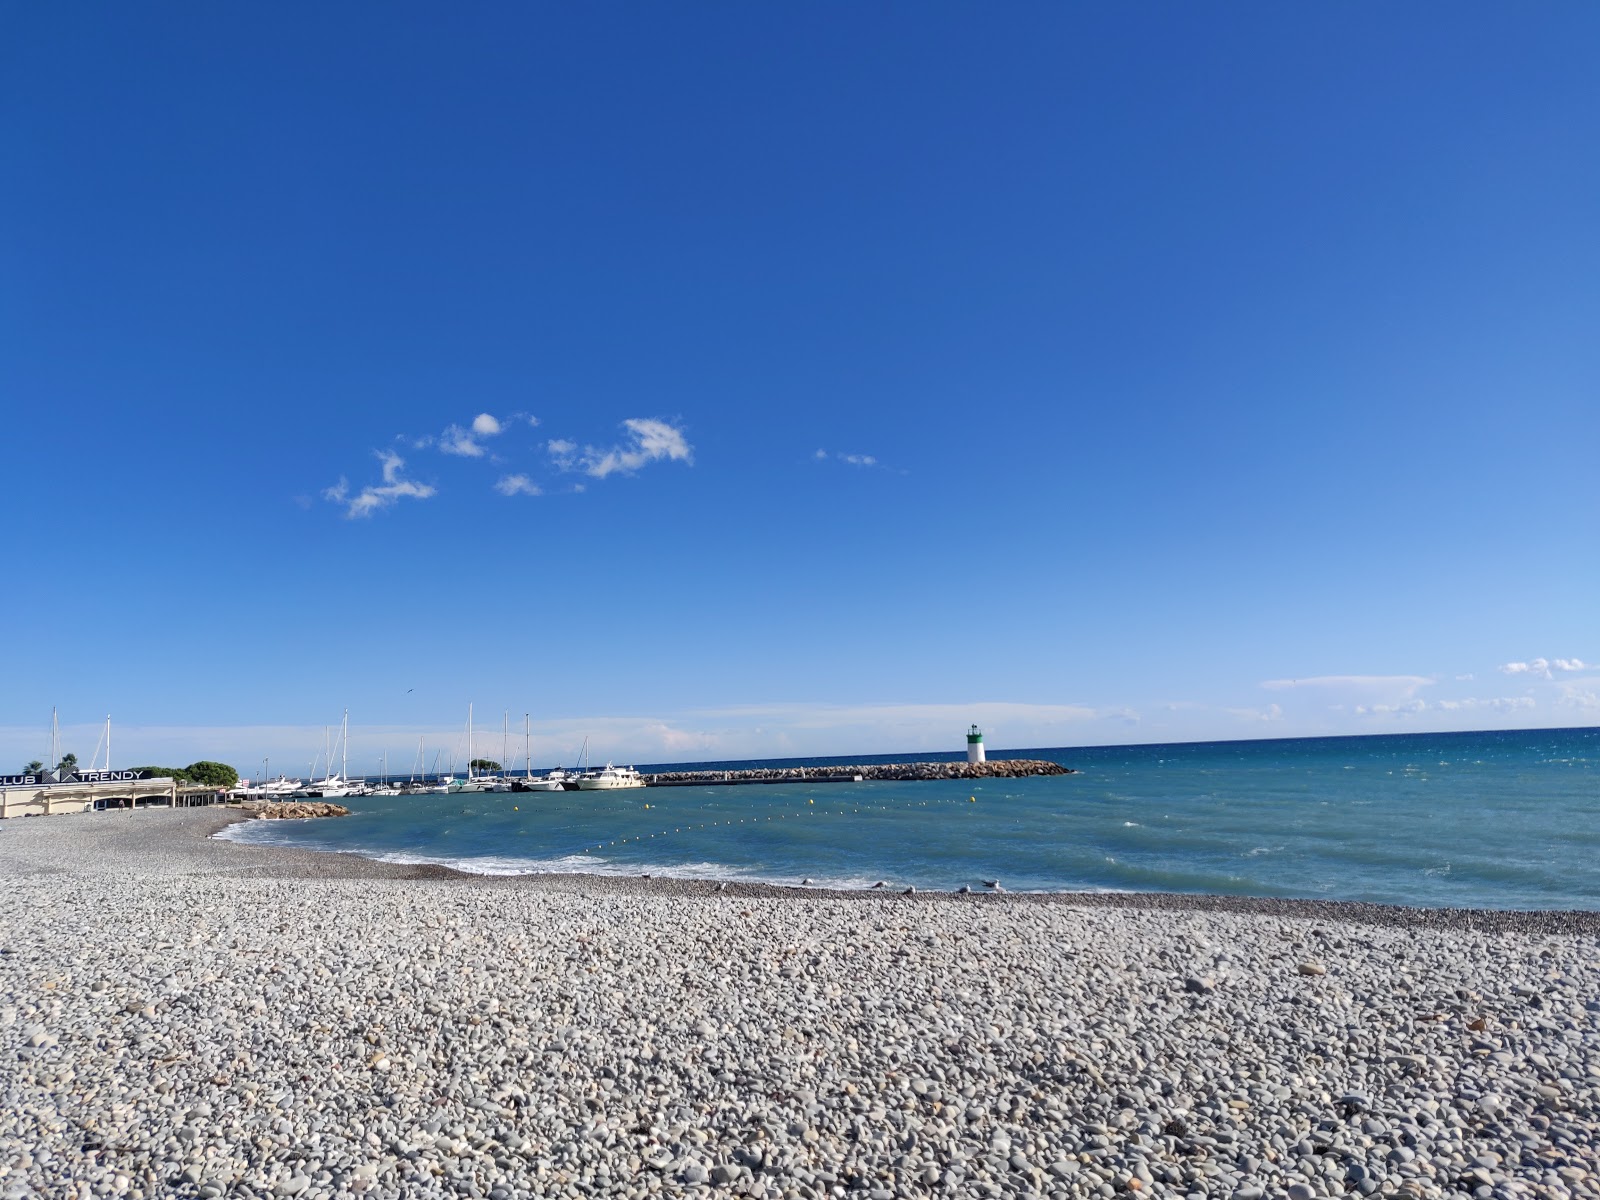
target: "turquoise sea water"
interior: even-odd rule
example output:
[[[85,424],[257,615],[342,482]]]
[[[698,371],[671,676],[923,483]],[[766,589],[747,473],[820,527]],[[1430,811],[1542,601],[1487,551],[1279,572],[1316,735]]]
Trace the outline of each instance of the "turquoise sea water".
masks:
[[[1008,890],[1168,891],[1359,900],[1431,906],[1600,909],[1600,728],[1525,732],[1434,734],[996,752],[991,757],[1048,758],[1078,771],[1070,776],[1015,780],[668,788],[613,792],[522,793],[353,799],[351,818],[305,822],[250,822],[229,828],[231,838],[493,873],[564,871],[738,879],[852,888],[877,882],[945,890],[998,878]],[[928,755],[887,755],[848,762],[906,761]],[[848,760],[784,760],[786,766]]]

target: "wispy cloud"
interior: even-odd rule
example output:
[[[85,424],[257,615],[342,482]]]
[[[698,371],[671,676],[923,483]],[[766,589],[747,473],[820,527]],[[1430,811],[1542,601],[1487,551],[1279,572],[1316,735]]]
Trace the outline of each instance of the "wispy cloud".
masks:
[[[478,458],[484,456],[486,452],[479,439],[497,436],[503,431],[504,427],[500,420],[488,413],[480,413],[472,421],[469,429],[457,424],[448,426],[438,441],[438,448],[444,453],[462,457]]]
[[[1600,689],[1594,685],[1600,685],[1600,679],[1589,678],[1560,685],[1560,696],[1557,702],[1561,707],[1575,710],[1584,714],[1593,714],[1600,713]]]
[[[405,497],[425,499],[437,494],[433,486],[402,478],[400,473],[405,464],[404,459],[392,451],[381,450],[375,452],[382,465],[382,484],[368,486],[354,496],[349,495],[349,482],[342,476],[338,483],[323,492],[323,497],[331,502],[345,506],[347,518],[367,517]]]
[[[825,449],[818,449],[813,456],[818,461],[836,460],[851,465],[861,467],[872,467],[880,465],[876,456],[870,454],[847,452],[831,452]]]
[[[1274,702],[1265,708],[1230,708],[1225,710],[1231,715],[1246,721],[1259,722],[1280,722],[1284,720],[1284,713],[1280,705]],[[1168,705],[1168,711],[1177,711],[1178,705]]]
[[[1424,712],[1428,706],[1424,700],[1416,699],[1397,704],[1357,704],[1353,711],[1359,716],[1405,715],[1412,715]]]
[[[542,489],[525,474],[511,474],[503,477],[494,484],[496,490],[501,494],[507,496],[524,495],[537,496],[542,494]]]
[[[580,451],[576,443],[566,439],[552,439],[545,445],[554,464],[562,471],[579,470],[593,478],[604,479],[614,474],[631,474],[651,463],[661,461],[693,462],[693,450],[682,429],[668,422],[653,418],[630,418],[621,423],[627,434],[625,441],[609,448],[586,446]]]
[[[546,444],[546,449],[555,465],[561,470],[565,471],[573,469],[579,449],[577,442],[566,439],[551,439]]]
[[[1510,675],[1525,674],[1553,680],[1555,672],[1575,672],[1594,669],[1593,664],[1585,664],[1582,660],[1575,658],[1558,658],[1553,660],[1541,657],[1525,662],[1512,662],[1504,664],[1499,668],[1501,672]]]
[[[1439,710],[1449,712],[1491,711],[1503,714],[1536,708],[1536,700],[1530,696],[1482,699],[1472,698],[1438,700],[1433,707]]]
[[[1408,696],[1420,688],[1434,683],[1433,678],[1411,675],[1336,675],[1262,681],[1260,686],[1268,690],[1314,689],[1399,691]]]

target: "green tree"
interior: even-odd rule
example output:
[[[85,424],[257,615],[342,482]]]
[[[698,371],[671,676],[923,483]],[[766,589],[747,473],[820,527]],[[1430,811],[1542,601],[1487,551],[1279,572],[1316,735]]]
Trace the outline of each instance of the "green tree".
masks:
[[[471,761],[470,765],[473,770],[489,772],[499,772],[503,769],[500,763],[492,760],[475,758]]]
[[[226,764],[205,760],[201,760],[189,765],[185,770],[190,779],[202,786],[226,789],[235,787],[240,779],[236,769]]]
[[[186,783],[192,781],[186,768],[150,765],[128,768],[148,778],[172,778],[181,783]]]
[[[78,761],[76,755],[72,753],[68,753],[63,757],[58,766],[57,770],[59,775],[63,777],[72,773],[76,769]]]
[[[44,769],[43,763],[39,760],[32,760],[23,768],[23,773],[29,775],[36,775],[42,773]]]

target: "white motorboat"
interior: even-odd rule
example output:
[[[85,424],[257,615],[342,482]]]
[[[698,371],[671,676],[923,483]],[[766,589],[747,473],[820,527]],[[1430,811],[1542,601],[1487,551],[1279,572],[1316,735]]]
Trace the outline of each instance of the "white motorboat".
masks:
[[[334,774],[320,780],[307,783],[295,791],[292,795],[309,798],[341,798],[352,794],[350,785],[341,776]]]
[[[578,790],[615,790],[646,787],[646,782],[634,767],[616,767],[609,762],[603,768],[583,774],[577,780]]]
[[[578,775],[558,767],[539,777],[528,776],[518,781],[518,787],[524,791],[558,791],[567,790],[570,785],[576,785]]]

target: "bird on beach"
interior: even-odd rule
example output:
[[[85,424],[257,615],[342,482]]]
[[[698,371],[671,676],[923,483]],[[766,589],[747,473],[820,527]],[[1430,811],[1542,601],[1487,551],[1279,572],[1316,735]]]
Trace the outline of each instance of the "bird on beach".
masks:
[[[972,890],[969,885],[962,885],[958,890],[958,894],[966,895],[967,894],[971,894]]]
[[[986,880],[982,882],[986,888],[995,889],[1000,887],[1000,880]]]
[[[873,885],[873,889],[881,889],[886,887],[887,885],[886,881],[880,880]]]

